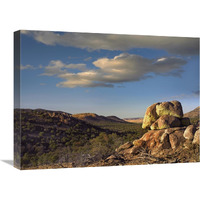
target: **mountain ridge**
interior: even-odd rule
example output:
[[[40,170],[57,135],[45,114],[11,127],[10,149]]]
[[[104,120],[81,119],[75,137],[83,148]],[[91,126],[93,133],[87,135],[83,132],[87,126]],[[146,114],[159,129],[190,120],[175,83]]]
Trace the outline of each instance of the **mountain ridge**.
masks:
[[[74,114],[72,115],[73,117],[81,120],[86,121],[90,123],[93,122],[97,122],[98,120],[98,123],[102,121],[114,122],[127,123],[124,120],[119,118],[120,117],[114,116],[107,116],[99,115],[95,113],[77,113],[79,114]]]
[[[192,118],[199,117],[200,107],[199,105],[198,107],[197,107],[191,111],[188,112],[184,114],[184,117]]]

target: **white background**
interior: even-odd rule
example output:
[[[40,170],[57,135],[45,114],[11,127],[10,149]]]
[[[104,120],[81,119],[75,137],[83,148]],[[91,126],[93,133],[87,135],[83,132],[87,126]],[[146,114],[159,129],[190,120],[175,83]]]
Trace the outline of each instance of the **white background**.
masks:
[[[93,199],[160,199],[195,199],[199,196],[200,164],[176,164],[120,167],[111,167],[72,169],[41,170],[21,171],[14,168],[9,164],[13,157],[13,62],[13,32],[19,29],[42,30],[67,31],[113,33],[133,34],[156,35],[177,36],[200,37],[200,18],[198,0],[192,0],[188,1],[182,0],[169,0],[165,1],[155,0],[142,0],[138,1],[128,0],[101,0],[97,1],[93,0],[80,0],[64,1],[58,0],[54,1],[50,0],[46,1],[38,0],[31,1],[15,0],[7,0],[0,3],[0,18],[1,22],[0,43],[0,55],[1,60],[0,71],[0,123],[1,127],[0,138],[0,199],[35,199]]]

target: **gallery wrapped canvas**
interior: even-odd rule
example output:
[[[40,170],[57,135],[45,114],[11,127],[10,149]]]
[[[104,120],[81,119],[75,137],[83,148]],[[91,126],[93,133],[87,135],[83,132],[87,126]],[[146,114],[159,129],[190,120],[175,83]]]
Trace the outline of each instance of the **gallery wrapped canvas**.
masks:
[[[21,30],[14,33],[14,166],[20,169],[35,169],[85,167],[129,165],[199,162],[199,138],[200,134],[199,125],[199,38],[151,36],[108,34],[38,31]]]

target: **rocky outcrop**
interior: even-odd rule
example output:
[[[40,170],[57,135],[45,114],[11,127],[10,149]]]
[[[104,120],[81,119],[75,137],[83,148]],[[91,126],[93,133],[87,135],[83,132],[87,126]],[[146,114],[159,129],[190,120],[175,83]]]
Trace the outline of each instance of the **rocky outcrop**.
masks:
[[[174,128],[171,128],[159,130],[151,130],[144,134],[140,139],[133,142],[134,146],[139,146],[149,152],[153,155],[157,154],[156,155],[164,153],[165,150],[167,150],[171,151],[176,149],[186,141],[186,138],[183,136],[186,128],[178,127]]]
[[[190,121],[189,118],[183,118],[183,112],[181,103],[177,101],[173,101],[169,102],[162,102],[156,103],[147,108],[144,118],[142,126],[142,128],[147,129],[145,128],[150,128],[151,130],[162,129],[177,127],[190,125]]]
[[[123,164],[139,164],[162,163],[191,162],[195,162],[199,161],[199,141],[200,133],[199,126],[194,125],[190,125],[190,121],[189,118],[183,118],[183,113],[181,104],[177,101],[172,101],[170,102],[156,103],[147,108],[143,122],[142,128],[150,128],[151,130],[147,131],[141,138],[132,142],[128,142],[124,144],[117,148],[114,155],[109,157],[104,161],[103,165],[111,164],[116,165],[120,163]],[[114,158],[115,163],[111,162]]]
[[[129,142],[122,145],[116,149],[115,154],[110,156],[99,164],[106,166],[111,165],[127,165],[142,164],[165,163],[190,162],[199,162],[199,140],[200,132],[197,126],[192,128],[191,129],[192,125],[187,127],[180,127],[170,128],[158,130],[150,130],[143,135],[140,139],[134,140],[132,144]],[[193,133],[193,139],[185,136],[189,133]]]

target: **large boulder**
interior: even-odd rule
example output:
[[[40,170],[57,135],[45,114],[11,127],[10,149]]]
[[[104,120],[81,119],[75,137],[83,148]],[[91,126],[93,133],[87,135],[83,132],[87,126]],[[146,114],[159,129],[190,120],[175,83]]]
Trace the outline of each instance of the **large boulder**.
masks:
[[[171,147],[173,150],[177,148],[178,144],[178,139],[176,135],[175,134],[171,134],[169,135],[169,139],[171,146]]]
[[[163,123],[163,120],[165,121],[164,124],[165,124],[163,128],[167,128],[171,127],[180,126],[182,125],[180,121],[179,118],[180,120],[183,116],[183,112],[182,107],[180,102],[176,101],[170,101],[172,102],[168,102],[156,103],[148,107],[145,114],[142,126],[142,128],[146,129],[151,127],[151,129],[159,129],[159,127],[158,122],[162,127]],[[188,119],[184,119],[186,120],[183,120],[183,124],[184,124],[188,125],[189,123]],[[167,117],[162,118],[158,121],[156,120],[163,116],[171,116],[173,117],[168,117],[168,120]],[[167,121],[171,121],[171,125],[166,125]],[[156,122],[153,126],[151,125],[155,122]],[[172,118],[175,117],[177,118]],[[178,117],[179,119],[177,119]],[[166,120],[164,120],[165,118]]]
[[[134,141],[133,144],[135,146],[140,147],[148,152],[151,152],[152,155],[158,154],[162,153],[161,154],[167,150],[168,151],[173,151],[180,147],[185,141],[185,137],[184,139],[183,134],[186,128],[184,127],[174,127],[176,128],[171,128],[159,130],[150,130],[146,133],[139,139]]]
[[[200,144],[200,140],[199,142],[200,136],[200,129],[199,129],[195,132],[193,142],[191,143],[196,144]]]
[[[181,104],[179,101],[173,101],[169,102],[163,102],[157,105],[156,106],[156,112],[159,117],[165,115],[176,116],[174,117],[182,118],[183,116],[183,112]]]
[[[143,121],[142,128],[144,129],[148,128],[153,124],[151,123],[155,122],[158,118],[156,111],[156,108],[157,104],[160,104],[158,103],[156,103],[152,105],[147,108]]]
[[[151,125],[150,128],[152,130],[161,129],[165,129],[175,127],[180,127],[181,125],[181,120],[180,122],[179,118],[172,116],[168,115],[164,115],[162,116]]]
[[[197,128],[193,125],[189,125],[191,126],[188,126],[184,132],[183,136],[184,136],[185,139],[189,140],[193,140],[196,129]]]

